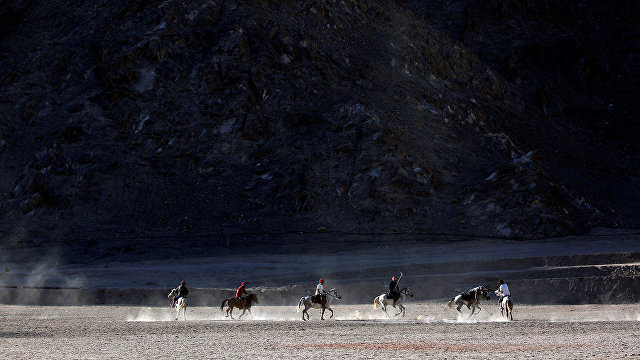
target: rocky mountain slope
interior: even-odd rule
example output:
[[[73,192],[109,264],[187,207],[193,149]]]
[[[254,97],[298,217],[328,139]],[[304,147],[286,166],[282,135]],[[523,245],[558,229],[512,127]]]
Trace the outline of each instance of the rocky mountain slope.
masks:
[[[623,23],[608,28],[616,17],[608,14],[599,30],[588,27],[601,21],[600,17],[583,24],[545,3],[547,11],[510,2],[488,2],[479,6],[467,1],[231,1],[7,0],[0,2],[0,169],[0,228],[5,244],[13,248],[70,242],[85,249],[109,237],[200,236],[215,238],[236,234],[295,234],[301,232],[334,238],[353,233],[375,239],[391,234],[464,234],[511,237],[541,237],[580,232],[596,224],[635,226],[639,220],[637,110],[638,69],[633,60],[638,55],[637,27],[608,43]],[[595,17],[594,4],[574,2],[578,10]]]

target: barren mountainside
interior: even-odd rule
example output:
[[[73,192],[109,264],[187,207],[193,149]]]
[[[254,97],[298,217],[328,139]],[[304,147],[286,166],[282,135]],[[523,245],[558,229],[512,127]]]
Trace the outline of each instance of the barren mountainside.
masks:
[[[77,246],[96,246],[90,239],[123,236],[221,236],[225,234],[283,234],[304,232],[338,239],[345,234],[370,234],[371,239],[392,234],[456,234],[513,237],[543,237],[582,232],[595,225],[636,227],[640,218],[640,170],[638,136],[639,31],[635,6],[570,1],[557,5],[537,0],[526,6],[516,1],[446,1],[316,0],[286,1],[0,0],[0,237],[11,247],[28,247],[73,240]]]

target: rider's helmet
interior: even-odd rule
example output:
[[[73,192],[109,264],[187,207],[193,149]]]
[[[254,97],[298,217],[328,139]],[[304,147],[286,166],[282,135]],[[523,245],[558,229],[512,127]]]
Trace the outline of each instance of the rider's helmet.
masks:
[[[320,283],[324,283],[324,279],[320,279],[319,282]]]
[[[392,281],[397,281],[397,277],[393,276],[392,279]]]
[[[242,281],[241,286],[246,286],[246,284],[247,283],[243,282]]]
[[[500,284],[504,284],[504,282],[502,279],[500,280],[499,281]]]
[[[185,281],[181,281],[181,285],[184,286],[186,286],[186,282]]]

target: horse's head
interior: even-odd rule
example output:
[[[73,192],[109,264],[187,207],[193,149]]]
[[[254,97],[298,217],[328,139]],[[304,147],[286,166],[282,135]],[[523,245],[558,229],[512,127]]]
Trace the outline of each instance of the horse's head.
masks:
[[[479,289],[479,294],[487,300],[490,300],[489,293],[488,295],[489,290],[483,286],[480,286]]]
[[[410,297],[411,297],[415,296],[413,294],[408,287],[406,287],[401,290],[401,293]]]
[[[168,298],[172,298],[176,296],[177,294],[177,293],[176,289],[172,289],[170,293],[168,294]]]
[[[256,294],[250,294],[249,297],[249,301],[252,301],[256,303],[256,304],[260,303],[258,301],[258,298]]]
[[[341,299],[341,297],[337,292],[335,288],[333,288],[329,290],[328,293],[330,295],[333,297],[338,298],[336,299]]]

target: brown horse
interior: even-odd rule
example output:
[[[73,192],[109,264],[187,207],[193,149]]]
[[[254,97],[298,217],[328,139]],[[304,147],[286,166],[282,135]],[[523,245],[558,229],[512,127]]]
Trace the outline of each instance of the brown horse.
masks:
[[[238,317],[241,318],[248,309],[250,316],[251,314],[251,307],[253,302],[258,303],[257,295],[253,294],[250,294],[246,297],[244,305],[242,300],[235,297],[233,297],[223,300],[220,308],[222,312],[226,303],[227,307],[225,317],[231,316],[232,320],[233,318],[232,312],[234,307],[240,309],[238,310],[243,310],[242,314]]]

